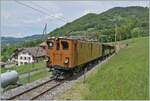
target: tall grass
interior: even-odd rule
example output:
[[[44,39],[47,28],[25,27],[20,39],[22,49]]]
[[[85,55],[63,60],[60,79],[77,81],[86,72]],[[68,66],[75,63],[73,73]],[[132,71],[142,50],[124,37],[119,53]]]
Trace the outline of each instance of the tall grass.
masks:
[[[46,65],[44,61],[40,61],[40,62],[32,64],[28,64],[24,65],[16,66],[9,68],[1,68],[1,73],[3,73],[10,70],[15,70],[20,74],[24,74],[22,73],[28,72],[34,69],[39,68],[46,68]]]
[[[148,68],[149,70],[148,63],[149,65],[148,52],[148,38],[142,38],[138,39],[134,39],[129,45],[129,46],[121,51],[109,61],[105,64],[102,65],[102,66],[94,76],[90,76],[87,80],[87,84],[90,92],[89,92],[88,96],[83,97],[86,99],[140,99],[145,100],[143,99],[148,99],[148,93],[149,95],[148,88],[148,78],[149,73]]]

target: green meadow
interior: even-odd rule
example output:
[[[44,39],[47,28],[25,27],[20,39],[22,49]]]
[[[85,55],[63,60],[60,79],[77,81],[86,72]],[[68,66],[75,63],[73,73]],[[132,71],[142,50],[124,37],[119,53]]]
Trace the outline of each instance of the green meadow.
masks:
[[[6,71],[16,70],[19,74],[23,74],[27,72],[29,72],[35,69],[46,68],[45,62],[41,61],[40,62],[32,64],[21,65],[19,66],[14,66],[10,68],[1,68],[1,73],[8,72]]]

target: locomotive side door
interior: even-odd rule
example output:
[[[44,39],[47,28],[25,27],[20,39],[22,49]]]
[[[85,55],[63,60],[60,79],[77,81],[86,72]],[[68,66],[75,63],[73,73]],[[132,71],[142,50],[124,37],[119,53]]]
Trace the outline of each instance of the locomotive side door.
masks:
[[[73,53],[74,57],[74,66],[78,65],[78,52],[77,45],[77,41],[74,41],[74,55]]]
[[[61,60],[62,62],[61,56],[62,58],[60,50],[60,41],[59,40],[55,40],[55,44],[56,44],[55,46],[55,50],[53,54],[53,64],[61,65]]]

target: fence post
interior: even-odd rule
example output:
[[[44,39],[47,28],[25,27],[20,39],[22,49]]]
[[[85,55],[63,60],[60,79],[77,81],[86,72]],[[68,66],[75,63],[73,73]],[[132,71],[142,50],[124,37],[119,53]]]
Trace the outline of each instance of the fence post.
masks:
[[[85,83],[86,78],[87,66],[84,70],[84,79],[83,83]]]
[[[30,81],[30,70],[28,73],[28,84]]]

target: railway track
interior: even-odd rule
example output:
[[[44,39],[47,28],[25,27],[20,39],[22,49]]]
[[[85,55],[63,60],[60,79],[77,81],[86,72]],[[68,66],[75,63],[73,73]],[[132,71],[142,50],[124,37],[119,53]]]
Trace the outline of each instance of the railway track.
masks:
[[[58,81],[53,79],[49,79],[37,85],[23,91],[13,95],[3,100],[33,100],[37,99],[41,97],[48,92],[54,91],[52,90],[58,87],[59,89],[59,86],[65,82],[67,80]],[[67,78],[68,80],[71,79],[76,79],[85,73],[84,72],[83,70],[82,72],[78,73],[72,77]],[[92,65],[89,65],[87,71],[85,72],[87,72],[91,69],[96,65],[98,64],[97,61],[98,63],[98,59],[95,63],[92,63]],[[105,60],[107,57],[109,57],[109,56],[105,56],[101,61]]]
[[[55,89],[51,90],[47,92],[41,96],[36,98],[36,100],[54,100],[58,98],[56,97],[62,94],[72,87],[72,86],[80,80],[83,80],[84,83],[85,75],[83,74],[89,75],[87,74],[91,72],[89,71],[93,71],[98,70],[95,68],[97,68],[102,64],[109,60],[114,54],[113,54],[111,55],[108,57],[109,56],[104,57],[102,61],[99,61],[99,63],[93,63],[92,65],[88,65],[88,67],[87,71],[83,71],[74,75],[74,76],[68,78],[67,77],[68,81],[67,80],[60,86]]]
[[[52,79],[50,80],[49,80],[43,83],[31,88],[24,91],[20,93],[15,95],[8,98],[7,100],[33,100],[44,94],[49,91],[55,88],[63,83],[65,81],[59,81],[59,82]]]

